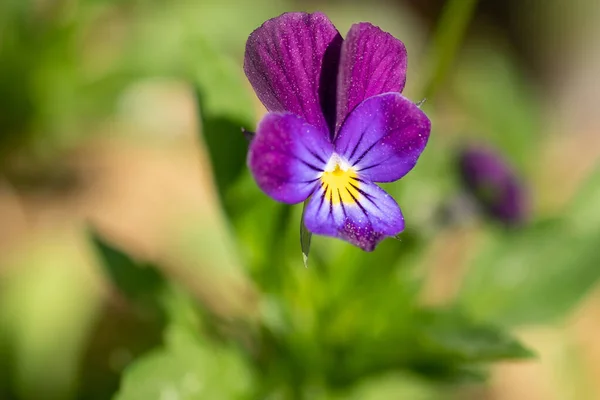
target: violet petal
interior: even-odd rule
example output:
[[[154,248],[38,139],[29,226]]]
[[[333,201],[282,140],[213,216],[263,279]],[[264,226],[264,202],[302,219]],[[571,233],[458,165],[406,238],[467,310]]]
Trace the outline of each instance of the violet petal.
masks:
[[[336,133],[338,132],[347,116],[356,106],[369,97],[389,92],[402,92],[406,81],[407,59],[407,53],[404,44],[390,34],[369,23],[359,23],[351,27],[342,45],[340,64],[338,75],[336,123]]]
[[[335,99],[335,89],[339,55],[342,39],[339,33],[329,19],[322,13],[286,13],[267,21],[249,36],[246,46],[244,70],[258,97],[270,112],[289,112],[301,116],[309,123],[327,133],[333,124]],[[331,115],[325,116],[322,110],[330,110]]]
[[[390,182],[398,180],[413,168],[424,149],[429,137],[431,124],[426,115],[413,103],[398,93],[387,93],[367,99],[362,103],[348,116],[337,137],[334,144],[337,153],[343,156],[356,170],[359,175],[374,182]]]
[[[269,113],[260,122],[255,136],[249,147],[248,158],[248,165],[259,187],[268,195],[278,201],[291,204],[302,202],[312,193],[319,181],[320,176],[333,151],[331,144],[328,140],[326,134],[308,123],[300,117],[289,113]]]
[[[366,251],[372,251],[378,243],[386,237],[398,235],[404,228],[404,219],[398,205],[392,197],[376,185],[370,182],[360,179],[353,181],[355,186],[349,189],[351,201],[348,201],[348,194],[336,193],[322,185],[317,189],[310,199],[304,213],[304,222],[311,233],[341,238]]]

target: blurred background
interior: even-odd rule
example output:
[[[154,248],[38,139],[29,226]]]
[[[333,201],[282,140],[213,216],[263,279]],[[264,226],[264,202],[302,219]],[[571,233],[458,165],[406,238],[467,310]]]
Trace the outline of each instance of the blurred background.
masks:
[[[600,400],[600,178],[600,45],[600,4],[593,0],[401,0],[373,1],[225,0],[1,0],[0,5],[0,399],[379,399]],[[433,121],[431,140],[415,169],[401,181],[384,186],[401,205],[408,225],[399,241],[387,239],[370,255],[334,239],[313,236],[308,268],[303,267],[298,237],[302,207],[277,204],[259,191],[244,166],[247,143],[239,128],[253,129],[264,112],[242,71],[245,39],[261,23],[286,11],[324,11],[343,35],[354,22],[369,21],[404,41],[410,58],[405,96],[416,102],[428,98],[423,108]]]

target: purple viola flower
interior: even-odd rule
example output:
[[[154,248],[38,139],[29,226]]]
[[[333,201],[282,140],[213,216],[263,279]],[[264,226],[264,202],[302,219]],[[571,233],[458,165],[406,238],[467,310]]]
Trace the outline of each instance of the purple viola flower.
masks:
[[[266,22],[251,34],[246,45],[244,70],[257,95],[269,112],[259,123],[248,152],[248,165],[259,187],[274,200],[290,204],[302,202],[309,198],[304,213],[304,224],[311,233],[341,238],[370,252],[383,238],[396,235],[403,231],[405,225],[403,216],[396,201],[373,182],[392,182],[401,178],[414,167],[429,138],[430,120],[416,105],[401,95],[406,79],[407,58],[405,44],[367,22],[352,25],[344,41],[328,17],[321,13],[286,13]]]
[[[463,186],[467,192],[477,203],[483,211],[496,220],[508,226],[518,225],[524,222],[527,216],[527,199],[521,183],[512,169],[500,155],[488,147],[477,145],[470,145],[462,150],[459,154],[459,173]]]

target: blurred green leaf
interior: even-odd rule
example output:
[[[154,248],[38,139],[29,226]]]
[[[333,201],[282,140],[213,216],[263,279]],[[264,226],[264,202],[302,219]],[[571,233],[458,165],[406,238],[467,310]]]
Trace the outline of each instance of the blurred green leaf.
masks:
[[[97,232],[93,231],[89,233],[91,240],[102,262],[102,266],[113,284],[128,298],[133,301],[147,301],[155,296],[165,287],[166,283],[165,279],[161,273],[153,266],[147,263],[137,261],[104,239]]]
[[[477,5],[477,0],[448,0],[445,4],[435,31],[429,52],[426,64],[428,71],[428,80],[423,91],[423,98],[431,98],[442,83],[452,66],[457,52],[461,45],[470,22],[475,12]]]
[[[600,278],[600,253],[597,248],[600,237],[598,202],[600,194],[600,168],[596,168],[567,209],[561,219],[542,221],[512,234],[498,232],[490,237],[487,244],[467,274],[459,300],[477,319],[494,321],[504,324],[539,324],[553,321],[564,316],[595,286]]]
[[[240,353],[233,348],[208,343],[190,333],[189,330],[174,326],[168,333],[166,347],[148,354],[135,362],[126,369],[119,392],[114,400],[177,399],[184,400],[209,399],[214,400],[249,399],[253,384],[251,374]]]
[[[600,229],[587,233],[578,232],[562,220],[541,222],[512,234],[498,232],[489,239],[486,245],[471,267],[465,279],[459,301],[475,318],[508,325],[517,324],[539,324],[553,321],[564,316],[594,287],[600,277],[600,254],[597,247],[600,240]]]
[[[531,159],[532,149],[541,132],[539,100],[519,69],[514,59],[498,45],[490,45],[490,39],[480,41],[476,41],[467,48],[462,56],[453,85],[459,101],[464,108],[472,122],[469,133],[475,141],[487,136],[493,144],[503,150],[519,167],[524,168]]]
[[[136,260],[113,245],[109,243],[96,232],[88,232],[101,261],[103,268],[113,283],[131,303],[132,307],[107,308],[102,319],[96,327],[94,339],[91,343],[83,373],[78,377],[82,383],[80,397],[88,399],[108,399],[107,393],[114,393],[120,379],[122,370],[130,363],[130,359],[146,353],[163,342],[164,330],[168,323],[191,332],[199,331],[203,326],[203,310],[199,307],[196,299],[173,282],[167,281],[158,268],[148,263]],[[106,365],[107,353],[111,358],[111,365]]]
[[[28,160],[43,161],[94,131],[89,125],[99,117],[105,117],[115,103],[115,98],[132,76],[125,80],[120,80],[118,85],[108,83],[113,80],[114,74],[121,75],[121,57],[105,57],[97,64],[95,56],[104,53],[106,49],[98,48],[97,43],[93,38],[98,33],[90,33],[111,25],[105,14],[85,1],[75,7],[67,1],[38,3],[27,1],[3,1],[0,5],[0,154],[1,166],[9,171],[18,167],[11,163],[16,154],[24,154]],[[115,51],[114,41],[106,41],[111,51]]]
[[[12,385],[13,396],[3,397],[3,389],[0,389],[0,398],[29,400],[46,399],[71,399],[77,389],[80,364],[101,309],[102,297],[96,281],[90,278],[90,270],[77,242],[60,232],[53,232],[49,235],[39,237],[25,244],[10,260],[4,259],[0,268],[3,272],[0,277],[0,340],[4,341],[0,346],[1,366],[6,368]]]
[[[283,281],[289,279],[289,268],[294,268],[302,263],[301,254],[298,250],[299,233],[298,224],[301,219],[301,207],[275,202],[260,190],[250,174],[244,174],[233,187],[229,194],[231,199],[235,199],[237,206],[236,217],[233,222],[241,251],[256,285],[269,292],[280,286]],[[290,266],[283,268],[283,263]]]
[[[242,133],[241,127],[247,125],[238,119],[216,115],[212,115],[208,112],[201,112],[200,117],[202,132],[202,137],[206,146],[212,167],[213,175],[217,188],[219,194],[226,210],[230,212],[232,207],[227,202],[228,190],[244,170],[246,162],[246,154],[248,146],[247,142]],[[197,94],[200,107],[203,101],[201,93],[198,90]]]
[[[202,27],[200,7],[185,1],[166,8],[149,8],[136,25],[127,63],[132,72],[139,75],[162,76],[173,76],[186,80],[192,85],[197,100],[200,125],[199,133],[207,148],[213,171],[215,182],[226,211],[233,212],[234,208],[228,204],[228,190],[244,169],[247,149],[247,142],[241,128],[254,131],[256,107],[252,101],[250,86],[246,84],[241,62],[234,59],[224,53],[222,47],[216,46],[213,39]]]
[[[387,314],[388,323],[371,318],[369,311],[374,314],[378,313],[373,306],[362,312],[354,311],[354,318],[360,321],[362,329],[355,328],[346,332],[351,339],[327,342],[324,346],[330,354],[323,356],[330,368],[327,375],[332,384],[343,387],[365,376],[374,376],[392,371],[408,371],[434,381],[447,382],[481,381],[485,376],[484,365],[488,363],[508,359],[524,359],[532,357],[532,353],[504,330],[489,324],[474,321],[458,310],[430,309],[418,309],[408,310],[396,307],[393,310],[380,304],[380,308],[388,312],[381,311],[381,315]],[[332,317],[332,324],[338,322]]]
[[[253,116],[254,108],[242,79],[241,67],[236,65],[230,60],[207,46],[201,46],[201,64],[195,74],[195,85],[200,117],[202,137],[206,145],[212,166],[215,181],[220,195],[225,205],[226,210],[231,211],[232,206],[227,203],[227,192],[245,168],[248,143],[242,132],[242,128],[254,130]]]
[[[219,47],[238,54],[243,53],[245,41],[249,34],[266,20],[289,10],[288,0],[254,0],[250,2],[243,0],[222,0],[217,2],[205,1],[194,2],[192,8],[188,2],[185,12],[193,14],[191,16],[195,22],[195,29],[201,31],[204,36],[211,38]]]
[[[565,218],[572,227],[577,232],[593,234],[600,226],[600,165],[599,163],[585,181],[572,202],[569,208],[565,214]]]
[[[510,335],[502,329],[491,325],[476,322],[457,309],[446,310],[442,309],[430,310],[425,309],[419,312],[416,316],[415,342],[409,357],[408,368],[415,373],[437,382],[455,383],[482,382],[488,374],[484,364],[508,359],[515,360],[530,358],[534,355]]]
[[[511,336],[499,328],[484,324],[474,322],[460,313],[454,311],[442,312],[437,311],[424,314],[421,318],[422,322],[419,340],[424,347],[435,353],[437,358],[447,357],[453,360],[471,363],[489,362],[504,359],[517,359],[533,357],[532,353]]]
[[[385,375],[364,380],[360,382],[349,392],[339,397],[339,399],[352,400],[385,400],[396,399],[419,400],[433,400],[442,398],[437,388],[422,378],[408,374],[396,374]]]

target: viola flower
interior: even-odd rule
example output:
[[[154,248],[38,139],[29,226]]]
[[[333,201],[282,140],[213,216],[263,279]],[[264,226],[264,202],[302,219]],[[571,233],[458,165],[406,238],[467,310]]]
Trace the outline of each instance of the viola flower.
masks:
[[[269,112],[259,123],[248,152],[248,165],[259,187],[276,201],[293,204],[308,200],[304,214],[305,227],[312,233],[341,238],[367,251],[372,251],[383,238],[400,234],[406,225],[397,201],[374,183],[396,181],[408,173],[415,165],[429,138],[430,122],[426,115],[412,102],[401,95],[406,80],[407,56],[404,44],[379,28],[368,23],[352,25],[344,41],[328,17],[321,13],[287,13],[266,22],[249,36],[246,46],[244,70],[257,95]]]
[[[501,156],[490,148],[479,145],[470,145],[461,151],[459,155],[459,174],[465,191],[473,198],[484,212],[494,219],[508,226],[521,225],[527,218],[527,200],[521,183],[515,173]]]

